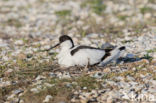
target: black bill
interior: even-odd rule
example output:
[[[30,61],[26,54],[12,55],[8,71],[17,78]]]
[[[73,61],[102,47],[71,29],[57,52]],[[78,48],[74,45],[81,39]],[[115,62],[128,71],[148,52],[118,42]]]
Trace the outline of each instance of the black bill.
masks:
[[[57,43],[57,44],[53,46],[48,49],[42,50],[43,51],[48,51],[60,45],[60,43]]]

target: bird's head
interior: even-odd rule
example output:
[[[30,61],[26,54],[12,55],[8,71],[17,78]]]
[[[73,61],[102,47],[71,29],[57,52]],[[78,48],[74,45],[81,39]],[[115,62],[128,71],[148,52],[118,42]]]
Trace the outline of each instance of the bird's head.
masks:
[[[69,49],[75,46],[74,45],[72,38],[66,35],[63,35],[59,37],[59,43],[58,43],[54,46],[52,47],[54,48],[60,45],[62,49],[63,48]]]

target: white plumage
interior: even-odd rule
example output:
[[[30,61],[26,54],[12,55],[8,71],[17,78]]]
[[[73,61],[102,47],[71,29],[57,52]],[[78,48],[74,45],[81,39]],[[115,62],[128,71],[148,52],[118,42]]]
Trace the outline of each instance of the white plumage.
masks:
[[[68,67],[78,65],[82,66],[89,65],[95,65],[95,64],[100,66],[104,66],[105,65],[111,61],[117,59],[120,55],[121,51],[125,49],[125,47],[118,47],[113,50],[107,51],[103,49],[93,48],[94,47],[80,46],[74,46],[72,39],[68,36],[66,35],[64,35],[59,38],[60,42],[59,44],[61,45],[61,49],[58,55],[57,54],[58,62],[61,66]]]

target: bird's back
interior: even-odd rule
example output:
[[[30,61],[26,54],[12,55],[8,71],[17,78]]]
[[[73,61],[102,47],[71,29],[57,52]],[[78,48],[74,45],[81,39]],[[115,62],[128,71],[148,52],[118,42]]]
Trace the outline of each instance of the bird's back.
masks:
[[[89,65],[87,64],[92,65],[99,63],[104,55],[106,54],[104,50],[96,48],[84,46],[79,46],[75,48],[71,51],[72,59],[73,57],[73,62],[77,65],[82,65],[80,66]]]

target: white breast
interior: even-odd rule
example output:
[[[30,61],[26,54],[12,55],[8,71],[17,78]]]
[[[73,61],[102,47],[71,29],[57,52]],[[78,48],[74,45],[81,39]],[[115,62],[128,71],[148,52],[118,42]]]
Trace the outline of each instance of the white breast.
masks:
[[[58,54],[57,59],[58,57],[58,62],[60,65],[65,67],[74,66],[74,64],[72,58],[70,54],[70,51],[68,50],[66,51],[62,51]]]

